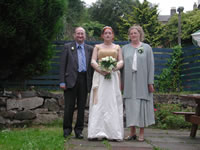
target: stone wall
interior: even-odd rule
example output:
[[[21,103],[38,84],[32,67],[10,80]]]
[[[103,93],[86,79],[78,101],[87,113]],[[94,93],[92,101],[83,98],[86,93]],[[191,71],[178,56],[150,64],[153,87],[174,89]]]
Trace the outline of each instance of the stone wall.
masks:
[[[64,103],[63,97],[62,94],[54,94],[44,91],[31,91],[15,92],[11,92],[5,91],[0,94],[0,126],[7,126],[5,127],[13,126],[17,126],[27,124],[40,124],[52,122],[52,121],[63,117]]]
[[[191,107],[194,108],[196,107],[196,104],[194,100],[184,98],[176,94],[154,94],[154,104],[159,103],[174,104],[181,104],[183,108]]]
[[[26,124],[42,124],[49,123],[60,118],[61,119],[63,118],[64,102],[63,93],[55,94],[45,91],[27,91],[17,92],[5,91],[0,93],[0,127],[21,126],[25,125]],[[169,94],[164,95],[154,94],[154,103],[161,103],[176,104],[180,103],[184,107],[192,107],[194,108],[196,104],[195,104],[194,100],[184,99],[177,95],[167,95]],[[87,105],[85,113],[85,125],[87,125],[88,119],[88,102]],[[74,119],[76,118],[76,112],[75,110]]]

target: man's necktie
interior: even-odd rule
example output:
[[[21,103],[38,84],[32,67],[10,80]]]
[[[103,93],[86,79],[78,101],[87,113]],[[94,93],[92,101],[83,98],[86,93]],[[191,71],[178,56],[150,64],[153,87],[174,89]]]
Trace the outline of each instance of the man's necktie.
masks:
[[[78,57],[79,67],[78,71],[81,72],[85,72],[86,70],[86,61],[84,49],[83,50],[81,46],[78,46]]]

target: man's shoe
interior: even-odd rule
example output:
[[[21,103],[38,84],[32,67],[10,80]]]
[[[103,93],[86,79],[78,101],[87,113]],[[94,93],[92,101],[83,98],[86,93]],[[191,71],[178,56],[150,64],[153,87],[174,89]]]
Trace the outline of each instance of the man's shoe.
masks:
[[[83,134],[82,133],[76,134],[75,138],[76,137],[78,139],[83,139]]]
[[[64,130],[64,138],[66,138],[70,136],[71,134],[72,133],[68,130]]]

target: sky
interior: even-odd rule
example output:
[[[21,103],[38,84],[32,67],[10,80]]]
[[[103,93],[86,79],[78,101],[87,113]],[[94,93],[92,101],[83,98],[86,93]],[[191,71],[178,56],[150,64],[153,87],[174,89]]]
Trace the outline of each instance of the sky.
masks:
[[[150,2],[154,4],[158,4],[158,11],[160,15],[170,15],[170,10],[172,7],[176,7],[176,9],[181,6],[185,7],[184,8],[184,12],[193,10],[193,4],[196,2],[198,4],[200,3],[200,0],[148,0]],[[91,5],[94,2],[96,2],[96,0],[81,0],[84,1],[87,5]],[[143,2],[143,0],[140,0],[140,2]],[[199,1],[199,3],[197,2]]]

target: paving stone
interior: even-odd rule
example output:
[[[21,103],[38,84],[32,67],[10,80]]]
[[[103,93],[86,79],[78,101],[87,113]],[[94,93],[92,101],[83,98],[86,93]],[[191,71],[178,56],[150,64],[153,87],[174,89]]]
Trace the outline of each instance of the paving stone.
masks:
[[[83,132],[84,136],[84,139],[80,140],[73,137],[67,142],[65,144],[65,148],[68,150],[152,150],[156,148],[162,150],[200,150],[200,136],[199,129],[197,133],[196,138],[190,138],[190,130],[164,130],[148,128],[145,128],[145,140],[144,142],[140,142],[136,140],[134,141],[122,141],[118,142],[108,141],[88,141],[87,138],[87,128],[85,128]],[[125,136],[129,134],[129,129],[125,128]],[[137,131],[138,133],[138,128]]]

